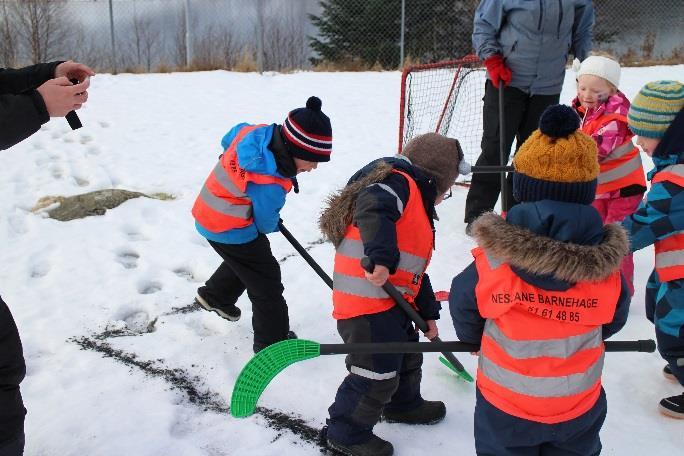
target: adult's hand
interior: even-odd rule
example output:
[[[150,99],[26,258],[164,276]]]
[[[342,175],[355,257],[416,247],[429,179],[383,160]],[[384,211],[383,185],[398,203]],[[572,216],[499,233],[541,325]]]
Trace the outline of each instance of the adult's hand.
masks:
[[[500,81],[503,81],[505,86],[508,86],[512,78],[511,70],[505,66],[503,56],[499,54],[495,54],[485,59],[484,63],[493,84],[496,88],[499,88]]]
[[[82,82],[89,77],[95,75],[95,72],[89,67],[87,65],[69,60],[58,65],[55,70],[55,78],[65,77],[68,79],[75,79]]]
[[[73,85],[65,75],[58,78],[49,80],[37,88],[43,99],[50,117],[63,117],[72,110],[78,110],[87,101],[88,95],[87,90],[90,83],[87,77],[83,82]]]

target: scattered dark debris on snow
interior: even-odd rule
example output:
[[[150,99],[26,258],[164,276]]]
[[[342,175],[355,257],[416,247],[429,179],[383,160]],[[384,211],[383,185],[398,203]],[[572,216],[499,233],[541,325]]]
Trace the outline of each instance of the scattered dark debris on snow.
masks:
[[[201,310],[201,308],[198,304],[194,303],[181,307],[174,307],[169,311],[161,315],[165,316],[181,314],[185,314],[195,312]]]
[[[86,350],[95,351],[104,357],[111,358],[129,367],[138,369],[151,377],[162,379],[173,388],[185,394],[189,402],[205,410],[227,415],[231,412],[229,406],[221,396],[217,393],[201,388],[203,382],[201,378],[180,368],[172,369],[164,367],[164,359],[159,359],[150,361],[140,360],[136,354],[117,349],[105,341],[110,337],[132,336],[128,330],[107,330],[89,337],[72,338],[68,340]],[[300,439],[304,443],[318,446],[323,454],[329,454],[320,438],[320,431],[310,425],[300,417],[264,407],[257,407],[255,414],[264,419],[267,426],[279,432],[276,439],[282,435],[281,431],[289,431]]]
[[[327,242],[325,238],[322,237],[315,240],[316,241],[309,242],[307,243],[307,247],[304,248],[304,250],[308,251],[312,249],[314,246],[323,244]],[[293,257],[298,256],[298,253],[289,253],[283,257],[278,260],[279,263],[283,263],[285,261],[289,258]]]

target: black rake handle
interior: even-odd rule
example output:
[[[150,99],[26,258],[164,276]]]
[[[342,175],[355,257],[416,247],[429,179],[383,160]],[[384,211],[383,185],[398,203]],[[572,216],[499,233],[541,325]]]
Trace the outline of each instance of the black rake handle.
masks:
[[[428,331],[428,327],[426,322],[404,298],[404,297],[388,279],[382,286],[383,290],[406,312],[409,317],[418,327],[424,333]],[[449,350],[434,350],[441,352],[444,357],[455,367],[458,372],[465,372],[465,368],[455,356]],[[361,261],[362,268],[372,274],[375,266],[373,261],[368,257],[364,257]],[[441,339],[437,336],[429,340],[432,343],[442,343]]]
[[[331,289],[333,288],[333,281],[311,256],[306,250],[286,228],[280,219],[278,226],[280,231],[283,235],[312,268]]]
[[[456,341],[436,341],[430,342],[406,342],[372,343],[326,344],[320,344],[320,355],[346,354],[376,354],[446,352],[476,352],[480,350],[480,345]],[[617,341],[605,341],[605,352],[640,352],[651,353],[655,351],[656,347],[655,341],[651,339],[645,340]]]

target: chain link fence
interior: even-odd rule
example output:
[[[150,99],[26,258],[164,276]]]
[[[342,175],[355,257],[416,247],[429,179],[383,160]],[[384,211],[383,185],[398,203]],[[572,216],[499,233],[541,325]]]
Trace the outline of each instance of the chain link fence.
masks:
[[[9,67],[63,58],[73,58],[90,64],[100,71],[166,71],[180,69],[212,69],[221,68],[245,71],[316,69],[331,70],[394,69],[411,64],[457,58],[472,52],[471,39],[473,16],[478,0],[0,0],[0,66]],[[615,54],[625,65],[659,62],[684,63],[684,0],[596,0],[595,48]]]

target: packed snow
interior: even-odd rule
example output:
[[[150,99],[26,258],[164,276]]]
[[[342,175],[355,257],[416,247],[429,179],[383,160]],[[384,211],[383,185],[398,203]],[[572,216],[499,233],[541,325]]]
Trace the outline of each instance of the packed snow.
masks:
[[[290,109],[303,106],[310,94],[319,96],[335,130],[332,161],[299,178],[301,193],[291,194],[281,215],[285,225],[327,272],[332,273],[333,246],[321,240],[316,221],[326,196],[343,185],[355,170],[373,159],[396,152],[400,76],[399,72],[250,74],[217,71],[192,73],[99,75],[93,78],[88,104],[79,112],[84,128],[72,132],[64,119],[53,119],[29,139],[1,154],[0,183],[4,195],[0,202],[0,292],[14,314],[22,338],[28,371],[21,388],[28,411],[26,456],[211,455],[320,455],[311,433],[325,423],[328,408],[346,371],[343,356],[325,356],[292,365],[276,377],[258,402],[267,412],[242,419],[231,418],[228,409],[234,380],[252,355],[251,306],[245,294],[239,301],[243,318],[233,324],[212,313],[191,308],[195,291],[219,265],[219,257],[195,230],[190,210],[201,185],[219,157],[221,136],[237,122],[280,123]],[[664,362],[657,353],[609,353],[603,377],[610,410],[601,434],[605,455],[674,455],[684,448],[684,422],[662,416],[656,407],[661,398],[682,393],[682,387],[662,377]],[[438,361],[438,354],[425,354],[423,396],[447,403],[447,419],[431,428],[379,423],[376,433],[394,444],[396,455],[473,455],[474,385],[460,381]],[[331,311],[331,292],[280,233],[268,235],[275,255],[281,264],[292,329],[302,338],[325,343],[340,343]],[[438,207],[437,248],[428,271],[436,290],[448,289],[452,278],[471,261],[472,240],[464,235],[463,211],[467,188],[456,186],[453,197]],[[67,196],[108,188],[172,194],[175,200],[133,199],[102,215],[62,223],[30,210],[39,198],[49,195]],[[614,340],[654,338],[654,329],[644,316],[644,288],[654,260],[652,248],[635,254],[636,290],[628,323]],[[653,79],[684,79],[684,65],[623,69],[621,90],[631,99],[643,84]],[[442,340],[456,340],[446,305],[439,326]],[[574,76],[569,70],[560,100],[569,102],[574,94]],[[461,353],[458,357],[473,374],[477,358]],[[288,428],[278,425],[277,411],[294,417]]]

